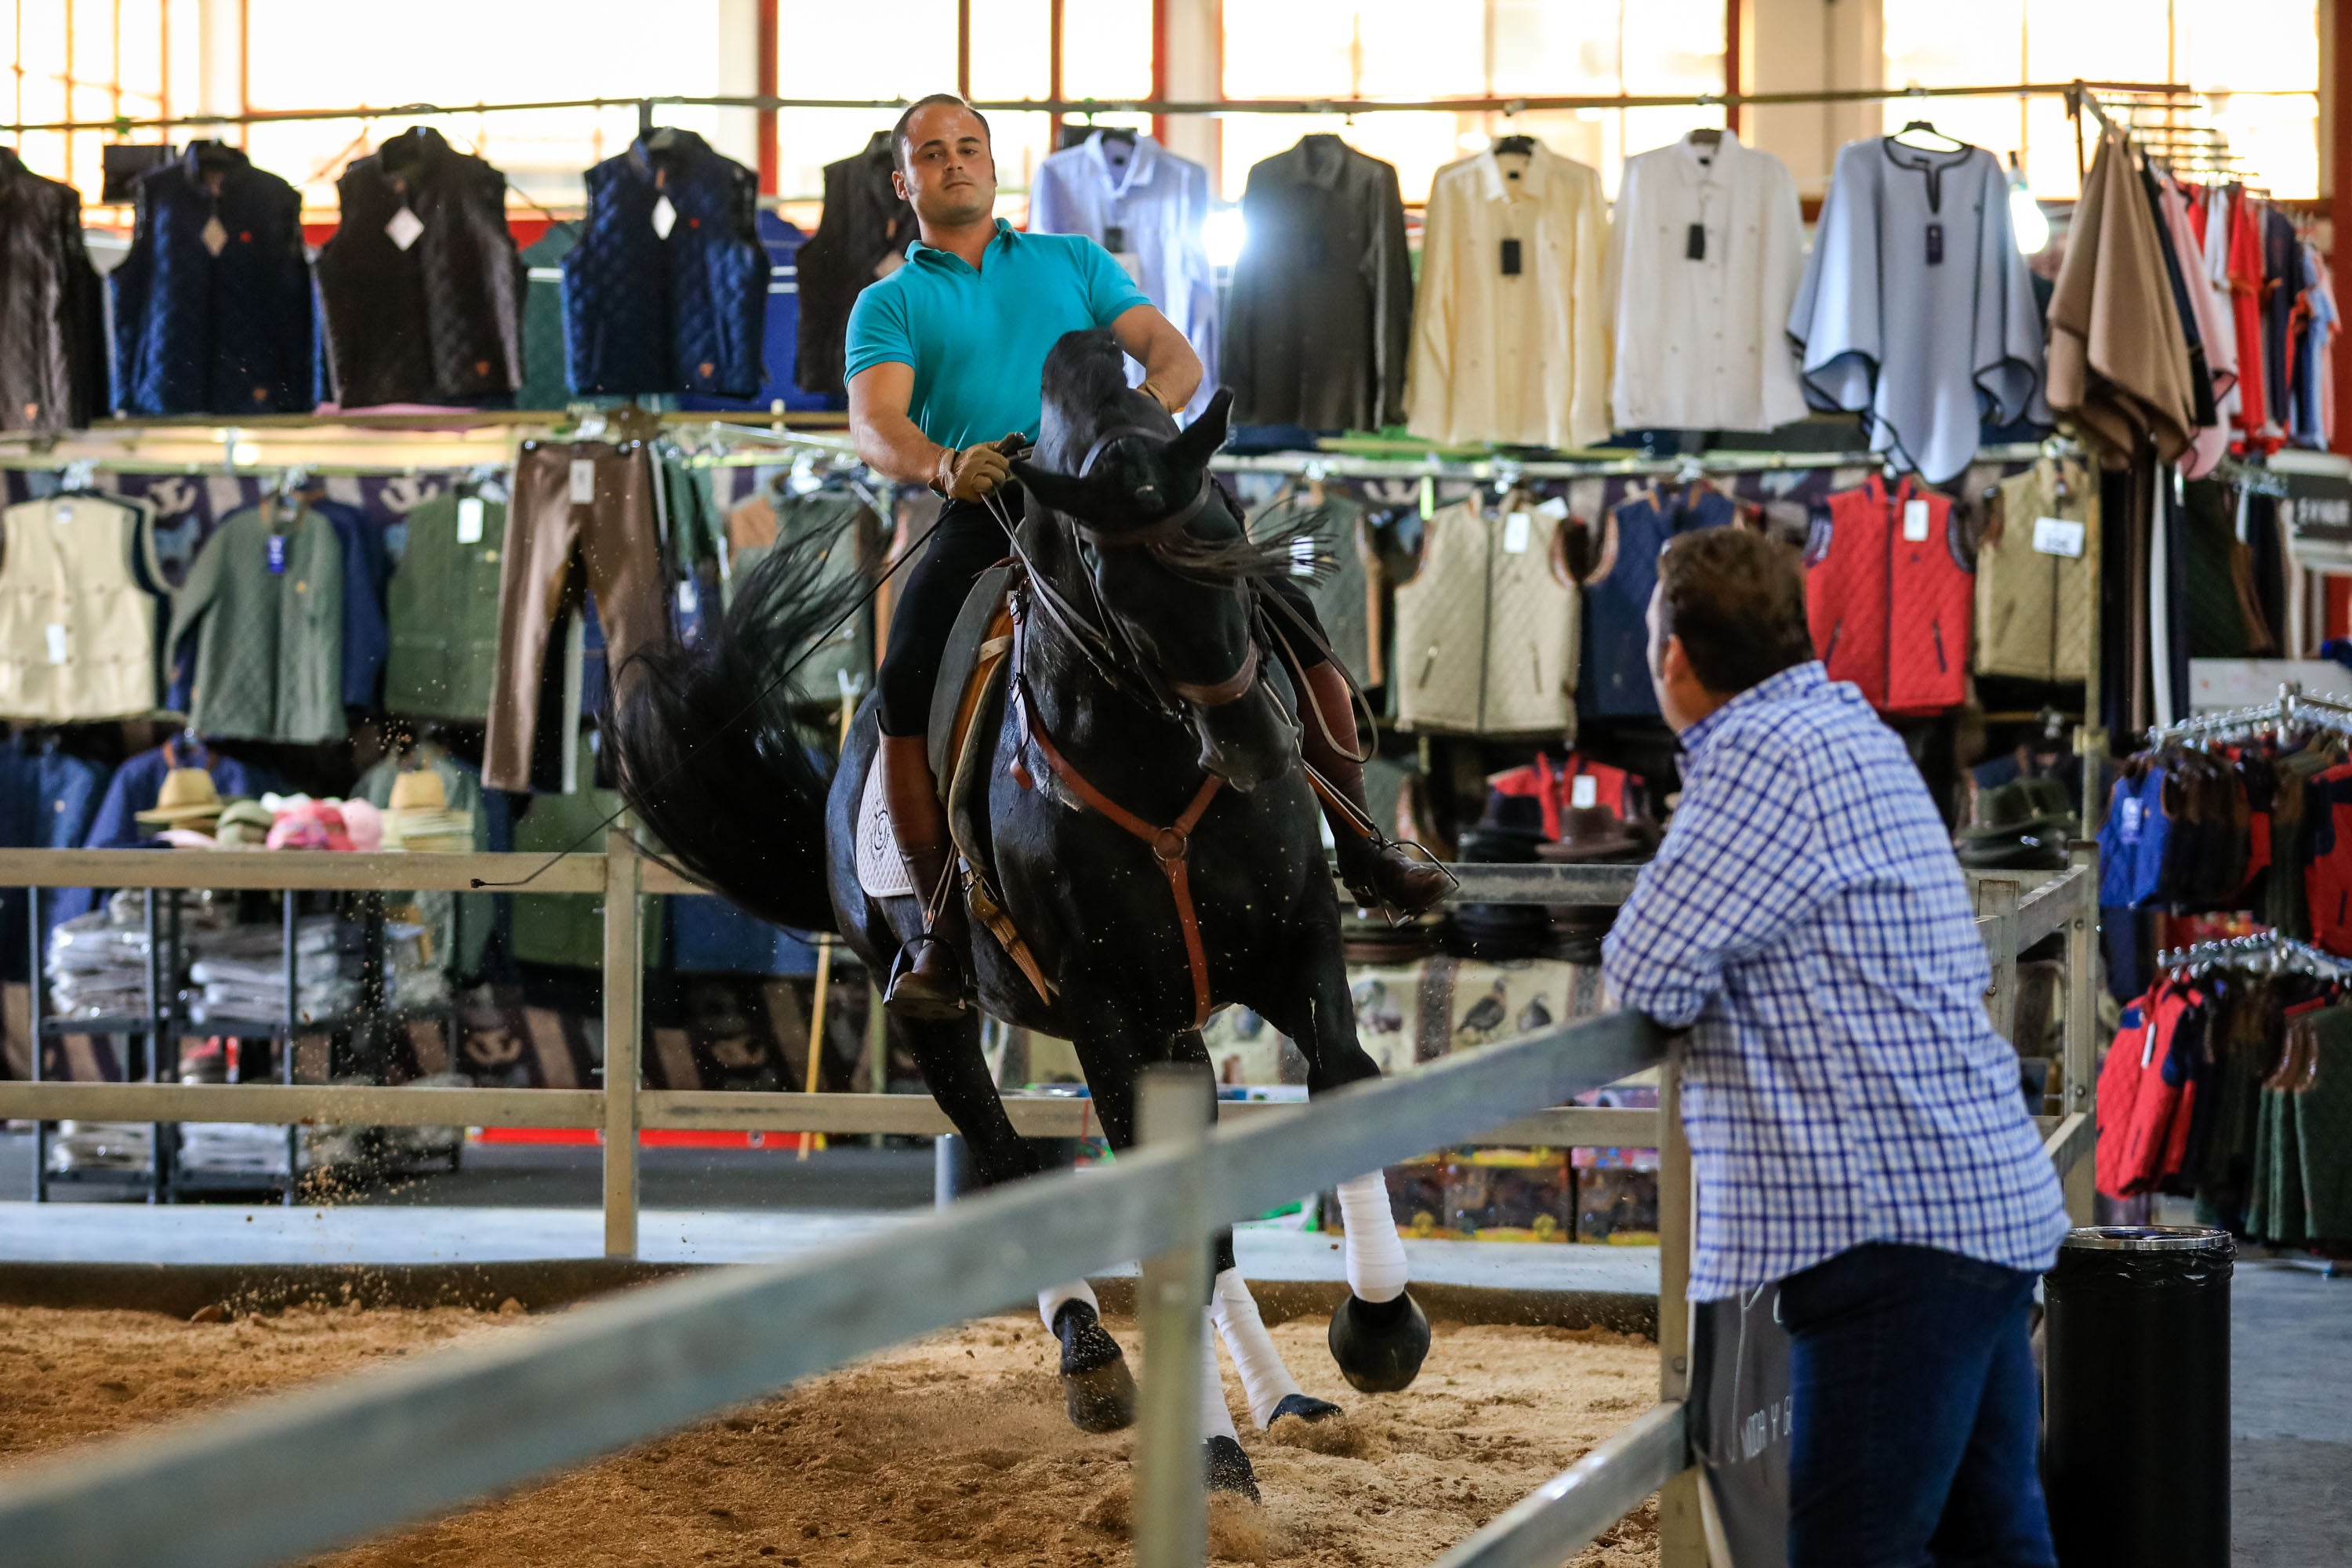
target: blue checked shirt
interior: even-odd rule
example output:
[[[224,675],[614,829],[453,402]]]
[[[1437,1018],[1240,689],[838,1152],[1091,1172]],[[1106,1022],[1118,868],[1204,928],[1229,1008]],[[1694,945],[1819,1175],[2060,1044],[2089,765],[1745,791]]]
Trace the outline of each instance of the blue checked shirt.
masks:
[[[1683,797],[1657,857],[1644,870],[1604,944],[1604,974],[1619,1002],[1670,1027],[1695,1026],[1685,1051],[1682,1109],[1698,1179],[1696,1249],[1688,1297],[1708,1300],[1784,1278],[1857,1245],[1880,1240],[1937,1248],[2024,1271],[2048,1268],[2068,1226],[2060,1187],[2021,1095],[2016,1054],[1993,1030],[1982,1002],[1990,970],[1948,836],[1905,747],[1849,683],[1831,683],[1817,661],[1773,675],[1685,731]]]

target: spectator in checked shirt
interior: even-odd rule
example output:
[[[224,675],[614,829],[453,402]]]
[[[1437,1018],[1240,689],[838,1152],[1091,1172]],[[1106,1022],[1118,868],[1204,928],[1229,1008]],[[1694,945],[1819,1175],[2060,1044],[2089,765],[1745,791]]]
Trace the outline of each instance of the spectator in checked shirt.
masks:
[[[1698,1181],[1690,1299],[1706,1302],[1780,1281],[1781,1319],[1791,1332],[1790,1568],[1905,1568],[1927,1562],[2044,1568],[2055,1563],[2036,1467],[2040,1390],[2028,1343],[2031,1292],[2069,1227],[2059,1184],[2022,1100],[2014,1050],[1993,1032],[1983,1004],[1990,971],[1947,831],[1905,747],[1850,684],[1831,682],[1813,655],[1794,552],[1739,528],[1684,534],[1663,554],[1650,618],[1654,685],[1685,752],[1680,807],[1604,944],[1604,974],[1616,1000],[1671,1029],[1685,1029],[1682,1110]]]

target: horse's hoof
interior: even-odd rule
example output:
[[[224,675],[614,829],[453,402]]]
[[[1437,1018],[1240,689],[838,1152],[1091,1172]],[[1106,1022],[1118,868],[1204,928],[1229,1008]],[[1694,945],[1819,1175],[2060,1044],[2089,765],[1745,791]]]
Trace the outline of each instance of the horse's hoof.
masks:
[[[1369,1303],[1351,1294],[1332,1315],[1328,1334],[1328,1347],[1341,1373],[1352,1387],[1369,1393],[1398,1392],[1409,1386],[1415,1380],[1431,1345],[1431,1331],[1427,1318],[1408,1291],[1384,1303]]]
[[[1078,1429],[1097,1435],[1130,1427],[1135,1419],[1137,1390],[1118,1343],[1101,1325],[1095,1309],[1080,1300],[1066,1301],[1055,1315],[1054,1331],[1062,1346],[1060,1373],[1068,1416]]]
[[[1335,1404],[1301,1394],[1293,1394],[1284,1397],[1274,1409],[1266,1424],[1268,1428],[1286,1416],[1295,1417],[1310,1424],[1339,1416],[1343,1414],[1342,1407]]]
[[[1220,1492],[1237,1494],[1255,1503],[1262,1501],[1254,1469],[1244,1452],[1234,1438],[1220,1435],[1207,1438],[1203,1445],[1207,1489],[1212,1493]]]

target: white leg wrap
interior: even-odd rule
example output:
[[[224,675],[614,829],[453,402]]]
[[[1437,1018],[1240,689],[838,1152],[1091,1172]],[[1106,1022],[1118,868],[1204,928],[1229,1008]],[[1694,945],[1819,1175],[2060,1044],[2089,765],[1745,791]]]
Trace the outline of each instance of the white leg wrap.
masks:
[[[1205,1332],[1202,1349],[1203,1410],[1202,1434],[1203,1440],[1222,1436],[1238,1441],[1238,1435],[1225,1399],[1213,1336]]]
[[[1082,1279],[1046,1288],[1039,1292],[1038,1304],[1041,1317],[1049,1333],[1053,1331],[1055,1317],[1062,1306],[1071,1301],[1079,1301],[1098,1311],[1098,1302],[1089,1284]]]
[[[1210,1310],[1213,1321],[1239,1374],[1255,1425],[1262,1431],[1268,1426],[1276,1405],[1286,1396],[1303,1392],[1286,1366],[1266,1329],[1244,1278],[1234,1268],[1217,1274]]]
[[[1375,1304],[1392,1300],[1404,1292],[1408,1279],[1406,1258],[1394,1223],[1383,1174],[1377,1172],[1338,1184],[1336,1191],[1343,1216],[1346,1271],[1351,1290],[1360,1300]]]

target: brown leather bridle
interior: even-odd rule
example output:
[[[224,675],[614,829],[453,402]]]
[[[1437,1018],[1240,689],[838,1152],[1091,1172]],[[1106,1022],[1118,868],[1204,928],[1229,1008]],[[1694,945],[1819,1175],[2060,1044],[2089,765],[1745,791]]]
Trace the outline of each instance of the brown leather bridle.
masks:
[[[1101,626],[1087,618],[1026,557],[1010,518],[992,495],[984,499],[1023,560],[1028,584],[1045,614],[1116,689],[1129,690],[1120,666],[1142,681],[1150,697],[1144,705],[1160,707],[1171,720],[1181,720],[1178,702],[1203,709],[1224,707],[1241,700],[1255,687],[1261,668],[1261,649],[1255,636],[1249,638],[1239,668],[1224,679],[1205,683],[1179,681],[1166,676],[1146,660],[1088,574]],[[1205,472],[1192,500],[1150,522],[1126,529],[1102,529],[1065,512],[1073,531],[1097,548],[1161,548],[1183,534],[1217,492],[1214,479]],[[1117,441],[1133,437],[1163,439],[1157,432],[1139,426],[1120,426],[1098,434],[1082,459],[1076,477],[1086,478],[1103,453]]]

